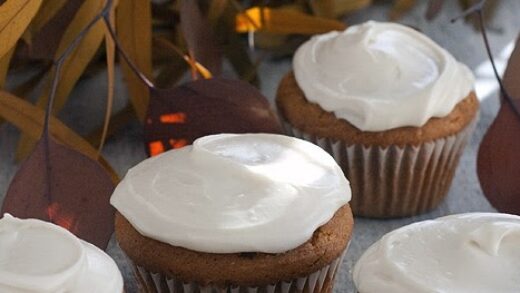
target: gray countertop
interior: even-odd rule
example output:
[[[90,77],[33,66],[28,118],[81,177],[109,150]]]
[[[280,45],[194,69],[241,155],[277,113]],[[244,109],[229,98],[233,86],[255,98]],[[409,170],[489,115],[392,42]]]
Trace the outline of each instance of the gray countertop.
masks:
[[[389,220],[376,220],[356,218],[353,240],[338,277],[335,292],[353,292],[351,277],[353,265],[367,247],[389,231],[413,222],[450,214],[477,211],[495,211],[483,196],[476,174],[476,156],[480,140],[496,114],[498,109],[496,86],[488,64],[480,34],[472,29],[471,25],[460,22],[453,24],[448,20],[458,13],[455,1],[446,1],[446,7],[441,15],[432,22],[427,22],[423,17],[427,1],[417,1],[419,5],[398,21],[413,26],[421,30],[450,52],[459,60],[475,70],[477,77],[477,92],[482,100],[480,120],[470,143],[464,153],[447,199],[434,211],[417,217]],[[81,134],[85,134],[102,123],[105,102],[106,82],[106,73],[82,80],[74,90],[73,95],[60,115],[63,121]],[[145,158],[141,126],[136,122],[132,122],[114,136],[109,139],[103,152],[105,157],[120,175],[124,175],[127,169],[136,164]],[[489,24],[489,37],[499,64],[503,68],[507,52],[520,29],[520,1],[512,0],[502,0],[495,16]],[[0,128],[0,201],[2,200],[9,183],[19,165],[14,159],[14,154],[19,131],[10,125],[3,124]],[[260,67],[262,82],[261,90],[272,102],[280,77],[290,69],[291,61],[287,60],[265,61]],[[113,240],[109,248],[109,254],[114,257],[124,274],[128,293],[137,292],[133,275],[125,258]],[[346,18],[347,23],[358,23],[369,19],[386,20],[388,4],[380,4]],[[127,101],[127,94],[119,73],[116,91],[115,109],[123,108]],[[12,78],[9,83],[15,84],[18,78]]]

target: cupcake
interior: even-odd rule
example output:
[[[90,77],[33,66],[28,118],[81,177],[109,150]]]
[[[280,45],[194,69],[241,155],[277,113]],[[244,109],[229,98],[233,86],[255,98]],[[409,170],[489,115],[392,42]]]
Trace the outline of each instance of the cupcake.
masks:
[[[331,153],[342,168],[351,184],[353,196],[351,203],[354,215],[383,218],[415,215],[435,208],[446,195],[451,183],[460,156],[474,126],[478,110],[478,101],[473,90],[474,78],[469,69],[457,61],[445,50],[416,30],[398,24],[371,22],[353,26],[342,32],[333,32],[313,37],[298,49],[293,59],[293,70],[282,79],[277,92],[276,102],[279,113],[289,134],[312,141]]]
[[[0,220],[0,293],[58,293],[62,292],[71,293],[123,293],[123,279],[114,261],[105,253],[93,245],[79,239],[66,230],[56,225],[36,219],[19,219],[6,214]]]
[[[478,213],[468,213],[439,218],[439,219],[420,222],[392,231],[370,247],[362,256],[354,267],[353,277],[355,285],[359,293],[396,293],[463,292],[520,292],[520,217],[506,214]]]
[[[333,158],[319,147],[299,139],[273,134],[221,134],[198,138],[192,145],[172,150],[146,160],[131,169],[114,191],[111,202],[117,210],[115,228],[119,245],[135,266],[139,282],[146,292],[254,292],[315,292],[332,292],[334,277],[350,239],[353,226],[353,217],[348,203],[351,196],[348,182]]]

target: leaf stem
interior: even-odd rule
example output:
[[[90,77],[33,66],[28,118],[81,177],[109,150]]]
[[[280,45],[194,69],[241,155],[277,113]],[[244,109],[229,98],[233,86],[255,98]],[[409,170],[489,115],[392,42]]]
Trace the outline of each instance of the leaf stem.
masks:
[[[518,119],[520,119],[520,111],[517,107],[513,99],[506,90],[499,73],[498,73],[491,50],[485,27],[485,21],[483,15],[483,10],[486,0],[481,0],[481,1],[472,6],[462,13],[462,14],[451,20],[451,22],[454,22],[461,18],[463,18],[475,13],[476,13],[478,17],[478,21],[481,32],[488,57],[492,66],[495,77],[499,85],[500,91],[504,99],[511,107]]]
[[[47,185],[46,188],[46,196],[49,202],[49,204],[52,203],[52,186],[51,182],[50,145],[49,124],[59,81],[62,67],[66,59],[77,47],[81,41],[94,25],[103,17],[108,14],[112,5],[112,0],[107,0],[106,4],[102,11],[88,23],[88,25],[82,29],[59,57],[54,60],[55,72],[52,82],[50,94],[47,103],[47,107],[45,113],[44,122],[41,139],[43,140],[44,146],[45,173]],[[52,215],[48,209],[47,214],[51,223],[53,220],[51,217]]]
[[[145,76],[137,67],[127,54],[122,48],[122,46],[113,29],[110,24],[110,19],[109,21],[108,15],[104,15],[103,18],[108,31],[116,46],[115,46],[118,52],[125,61],[126,61],[130,68],[143,83],[150,89],[156,89],[156,88],[152,81]]]

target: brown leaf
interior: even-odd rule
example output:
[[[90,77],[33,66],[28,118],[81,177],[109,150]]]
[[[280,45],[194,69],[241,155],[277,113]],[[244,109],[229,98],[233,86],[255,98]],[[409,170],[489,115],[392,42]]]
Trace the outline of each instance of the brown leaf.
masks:
[[[244,81],[218,78],[211,79],[201,79],[181,85],[172,89],[162,90],[153,90],[144,130],[144,137],[147,155],[155,155],[169,149],[191,144],[196,138],[211,134],[224,133],[252,133],[256,132],[277,133],[282,133],[281,126],[270,108],[267,99],[255,88]]]
[[[223,53],[239,77],[243,80],[252,76],[253,77],[249,82],[258,87],[260,83],[258,75],[256,71],[255,64],[252,60],[247,49],[243,44],[241,37],[239,34],[234,33],[235,27],[235,16],[241,11],[241,7],[233,5],[234,1],[228,0],[228,4],[222,15],[215,24],[214,28],[215,34],[218,39],[218,43],[222,45]]]
[[[124,0],[118,5],[116,23],[118,34],[122,48],[140,70],[144,74],[148,77],[152,77],[152,59],[151,55],[152,49],[152,22],[150,0]],[[149,101],[149,90],[147,86],[141,82],[124,60],[121,57],[121,65],[126,84],[128,88],[132,104],[140,121],[144,121]]]
[[[369,6],[372,2],[372,0],[311,0],[310,4],[313,11],[315,15],[330,18],[336,18],[344,15],[364,8]]]
[[[132,121],[136,119],[132,106],[129,104],[122,109],[111,116],[109,126],[106,132],[106,137],[109,137]],[[100,146],[101,142],[101,137],[104,131],[104,127],[101,127],[94,130],[87,135],[86,139],[91,145],[96,146]]]
[[[181,24],[181,28],[188,47],[189,55],[193,55],[194,59],[208,69],[214,75],[220,75],[222,70],[222,54],[221,50],[218,46],[212,32],[208,21],[203,17],[196,1],[190,0],[181,0],[181,8],[180,12]]]
[[[7,120],[32,138],[37,139],[41,136],[45,114],[43,110],[5,91],[0,91],[0,116]],[[69,128],[56,118],[51,117],[50,126],[51,133],[60,143],[65,144],[76,149],[91,159],[96,159],[98,154],[96,149],[91,146],[88,142]],[[99,157],[100,162],[111,175],[113,182],[118,182],[118,176],[103,158]]]
[[[9,50],[7,54],[6,54],[2,57],[0,57],[0,89],[4,88],[7,75],[12,55],[13,55],[15,49],[14,47]]]
[[[498,211],[520,215],[520,163],[520,116],[520,84],[518,80],[520,76],[520,39],[518,39],[514,50],[509,61],[503,80],[505,88],[513,99],[514,106],[507,102],[503,96],[501,99],[501,107],[497,116],[485,135],[479,149],[477,161],[477,170],[482,189],[489,201]],[[517,109],[516,114],[513,107]]]
[[[47,0],[43,2],[41,7],[31,23],[31,31],[39,31],[64,7],[68,0]]]
[[[444,0],[429,0],[428,7],[426,13],[426,18],[429,20],[433,20],[439,13],[442,9],[444,2]]]
[[[100,155],[102,150],[108,133],[108,129],[110,121],[112,111],[114,95],[114,78],[115,74],[114,70],[115,62],[115,43],[111,36],[110,31],[106,27],[105,34],[106,57],[107,67],[108,86],[107,89],[107,105],[105,113],[105,117],[100,141],[98,149],[98,155]],[[113,30],[115,30],[115,5],[113,2],[108,18],[109,22],[104,25],[110,25]]]
[[[313,16],[300,12],[291,9],[259,7],[253,7],[236,16],[236,32],[262,31],[281,34],[304,34],[309,35],[323,33],[335,30],[344,30],[347,26],[343,23],[336,20]]]
[[[21,47],[17,52],[20,58],[43,60],[49,61],[53,59],[62,37],[84,1],[85,0],[68,0],[64,6],[50,19],[38,29],[38,28],[31,25],[31,29],[32,33],[30,45]],[[58,0],[49,0],[53,2]],[[47,2],[45,0],[44,6]]]
[[[76,48],[66,59],[65,63],[63,64],[61,76],[57,90],[53,111],[57,111],[61,110],[68,98],[72,90],[89,63],[95,55],[103,40],[104,34],[104,25],[102,21],[98,21],[85,35]],[[55,55],[55,59],[62,55],[65,50],[76,37],[79,33],[103,8],[105,0],[86,0],[76,14],[62,38],[58,49]],[[35,140],[25,135],[21,136],[16,153],[16,159],[23,159],[35,147]],[[42,95],[38,98],[37,105],[42,108],[46,105],[51,89],[51,77],[55,74],[53,69],[49,74]]]
[[[416,0],[395,0],[394,4],[391,10],[390,11],[389,16],[390,20],[394,21],[402,17],[403,15],[414,7],[416,3]]]
[[[36,218],[52,222],[65,228],[81,238],[105,250],[113,232],[114,210],[108,202],[115,186],[109,176],[99,163],[70,148],[58,143],[48,134],[39,141],[35,150],[21,166],[11,182],[2,206],[2,213],[8,213],[21,218]]]
[[[18,40],[22,35],[33,18],[36,14],[43,0],[8,0],[0,6],[0,41],[0,58],[7,54],[15,45]]]

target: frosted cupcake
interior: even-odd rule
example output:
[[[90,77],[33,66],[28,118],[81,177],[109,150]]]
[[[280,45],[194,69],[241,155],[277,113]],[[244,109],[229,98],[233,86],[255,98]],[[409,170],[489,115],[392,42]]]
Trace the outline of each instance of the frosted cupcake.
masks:
[[[114,261],[106,254],[96,247],[77,238],[66,230],[56,225],[39,220],[31,219],[22,220],[6,214],[0,220],[0,293],[58,293],[62,292],[71,293],[123,293],[123,279]]]
[[[333,280],[352,233],[353,219],[348,203],[351,195],[348,182],[333,158],[319,147],[305,141],[285,136],[266,134],[223,134],[208,136],[195,140],[193,145],[170,151],[144,161],[130,170],[114,192],[111,201],[118,211],[116,215],[116,237],[121,247],[133,262],[142,287],[148,292],[235,292],[297,292],[332,292]]]
[[[298,49],[293,59],[293,71],[286,75],[280,83],[276,101],[279,113],[289,134],[312,141],[331,153],[343,169],[352,186],[353,197],[351,205],[355,215],[374,217],[394,217],[414,215],[432,209],[437,206],[447,193],[460,156],[476,119],[478,107],[478,101],[472,89],[474,79],[469,69],[457,61],[445,50],[421,33],[405,26],[389,23],[368,22],[360,25],[353,26],[342,32],[333,32],[313,37]]]
[[[362,256],[355,266],[353,276],[358,293],[412,293],[445,292],[471,293],[486,292],[520,292],[520,217],[506,214],[476,213],[469,213],[445,217],[433,220],[416,223],[390,232],[368,249]]]

